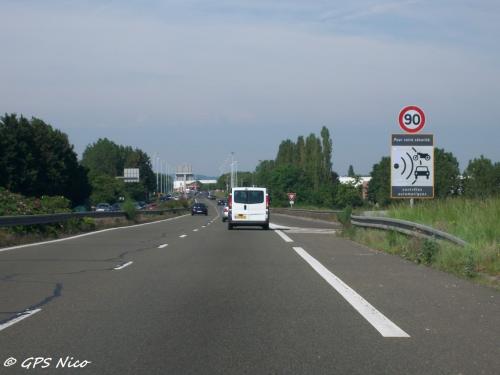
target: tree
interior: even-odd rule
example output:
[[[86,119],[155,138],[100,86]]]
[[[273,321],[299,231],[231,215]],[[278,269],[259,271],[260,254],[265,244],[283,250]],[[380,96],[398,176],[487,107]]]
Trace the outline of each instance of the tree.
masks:
[[[446,152],[444,149],[436,148],[434,153],[435,161],[435,196],[438,198],[442,198],[458,194],[460,185],[460,175],[458,159],[450,152]]]
[[[349,165],[348,174],[347,173],[348,177],[355,177],[355,174],[354,169],[352,165]]]
[[[273,171],[268,186],[272,200],[273,205],[287,205],[288,201],[287,192],[296,192],[298,198],[307,198],[309,194],[304,183],[304,178],[303,171],[297,166],[290,164],[277,166]]]
[[[287,139],[287,140],[281,142],[276,159],[276,165],[280,165],[293,164],[295,163],[297,159],[296,154],[296,149],[295,145],[291,140]]]
[[[324,125],[321,130],[322,148],[322,177],[323,181],[328,180],[331,173],[332,167],[332,160],[331,162],[333,148],[332,143],[330,136],[329,130]]]
[[[22,116],[18,118],[16,114],[6,115],[0,119],[0,179],[0,184],[13,192],[20,193],[27,196],[60,195],[67,197],[75,204],[83,203],[90,193],[90,188],[87,178],[86,170],[78,163],[77,155],[69,141],[67,135],[41,120],[36,118],[29,120]]]
[[[82,164],[89,169],[90,174],[93,187],[101,191],[101,187],[94,184],[103,179],[96,179],[97,176],[105,176],[115,178],[123,175],[124,168],[139,168],[140,183],[126,183],[123,187],[119,194],[124,194],[133,199],[138,200],[142,200],[147,198],[150,192],[154,191],[156,186],[156,177],[152,169],[151,161],[148,155],[138,148],[135,149],[130,146],[125,146],[119,145],[106,138],[101,138],[94,143],[87,146],[83,154]],[[118,192],[119,189],[112,188],[106,192],[112,191]],[[117,196],[112,199],[116,200]]]
[[[332,152],[332,143],[328,129],[324,126],[321,130],[321,139],[311,132],[306,138],[298,136],[296,143],[288,139],[280,143],[276,159],[261,161],[257,166],[253,177],[257,185],[269,187],[275,197],[274,204],[287,204],[286,194],[291,189],[298,194],[300,203],[333,206],[334,186],[338,177],[332,170],[331,156]],[[291,177],[298,178],[298,183],[293,184],[289,181]]]
[[[273,160],[264,160],[259,163],[256,168],[255,173],[255,181],[256,185],[261,186],[268,186],[272,174],[275,167],[275,161]]]
[[[346,183],[338,183],[335,196],[335,203],[337,207],[342,208],[349,206],[351,207],[362,206],[364,201],[362,200],[360,188],[356,186],[356,182],[353,182]]]
[[[92,204],[96,205],[97,204],[106,202],[112,204],[118,201],[120,197],[125,197],[125,183],[121,180],[115,178],[104,174],[95,174],[91,176],[92,192],[90,199],[91,199]]]
[[[305,154],[306,158],[305,169],[305,173],[311,182],[312,183],[313,191],[317,192],[322,181],[323,169],[323,163],[324,161],[321,148],[321,141],[312,133],[305,139]]]
[[[140,176],[140,183],[142,186],[143,192],[147,192],[154,191],[156,186],[156,177],[152,169],[151,161],[149,157],[146,153],[139,149],[135,149],[133,150],[130,146],[126,147],[121,146],[124,162],[123,164],[124,168],[138,168]]]
[[[296,145],[297,163],[300,168],[304,170],[306,162],[305,145],[304,137],[300,135],[297,139]]]
[[[495,183],[497,194],[499,194],[500,192],[500,162],[496,162],[494,166],[495,174]]]
[[[379,205],[384,206],[390,203],[390,157],[383,157],[380,162],[374,165],[370,174],[372,178],[369,184],[368,191],[368,200]]]
[[[121,175],[123,171],[124,162],[125,157],[124,153],[117,144],[106,138],[100,138],[94,143],[87,146],[83,153],[82,164],[94,175],[100,174],[115,177]]]
[[[464,172],[464,190],[466,195],[470,197],[477,197],[484,198],[489,196],[496,195],[500,193],[498,177],[498,169],[497,162],[495,165],[488,159],[481,155],[480,158],[476,158],[470,161]]]

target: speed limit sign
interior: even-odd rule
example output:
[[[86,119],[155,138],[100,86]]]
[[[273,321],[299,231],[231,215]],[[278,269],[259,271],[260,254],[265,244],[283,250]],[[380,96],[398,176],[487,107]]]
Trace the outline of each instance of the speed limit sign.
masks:
[[[424,127],[425,123],[425,115],[422,109],[416,106],[407,106],[400,111],[399,116],[399,124],[401,128],[405,131],[409,133],[418,133]]]

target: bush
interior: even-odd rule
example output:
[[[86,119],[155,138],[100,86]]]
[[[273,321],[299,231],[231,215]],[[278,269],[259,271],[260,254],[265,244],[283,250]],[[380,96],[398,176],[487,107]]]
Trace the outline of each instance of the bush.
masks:
[[[347,206],[344,210],[337,215],[338,219],[343,226],[347,228],[351,227],[351,220],[352,208],[349,206]]]
[[[465,257],[464,271],[464,275],[468,277],[472,277],[476,276],[476,259],[472,250],[473,249],[469,249],[466,254]]]
[[[51,213],[70,212],[71,202],[66,198],[62,196],[42,196],[40,200],[40,209],[45,213]]]
[[[95,230],[96,226],[96,224],[94,218],[88,217],[83,217],[82,220],[81,229],[84,231],[91,231]]]
[[[432,239],[427,239],[423,242],[419,256],[419,261],[423,263],[428,265],[432,264],[435,258],[435,257],[439,250],[439,245],[436,240]]]
[[[335,203],[338,207],[342,208],[347,206],[358,207],[363,205],[363,201],[361,196],[361,192],[359,188],[355,186],[355,183],[350,183],[346,184],[338,183],[335,198]]]
[[[127,218],[129,220],[135,221],[138,213],[134,203],[132,200],[126,200],[122,207],[123,212],[124,211]]]

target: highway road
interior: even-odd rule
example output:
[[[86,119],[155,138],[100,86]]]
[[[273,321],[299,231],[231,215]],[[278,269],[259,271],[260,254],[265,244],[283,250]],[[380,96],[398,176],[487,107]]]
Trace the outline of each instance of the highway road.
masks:
[[[379,252],[335,236],[335,225],[277,215],[272,217],[273,231],[246,228],[227,231],[211,201],[210,205],[209,216],[184,216],[151,224],[118,229],[41,245],[0,250],[0,374],[13,374],[329,374],[500,374],[500,292]]]

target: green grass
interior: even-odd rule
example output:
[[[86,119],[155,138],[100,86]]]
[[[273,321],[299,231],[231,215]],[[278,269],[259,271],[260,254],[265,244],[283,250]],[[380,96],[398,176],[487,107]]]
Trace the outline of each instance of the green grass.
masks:
[[[465,248],[443,241],[438,242],[411,237],[392,231],[372,230],[351,227],[345,230],[344,235],[367,246],[393,254],[397,254],[414,262],[427,264],[435,268],[500,288],[500,198],[491,198],[483,200],[476,200],[461,198],[438,200],[417,202],[412,209],[407,203],[394,205],[389,208],[389,217],[407,220],[428,225],[460,237],[469,243]]]
[[[500,197],[481,200],[479,199],[469,199],[461,198],[438,200],[429,200],[421,202],[417,202],[413,208],[406,204],[400,204],[391,206],[389,210],[389,217],[407,220],[429,225],[433,227],[455,235],[463,239],[471,244],[475,247],[487,247],[495,245],[498,247],[500,242]]]

